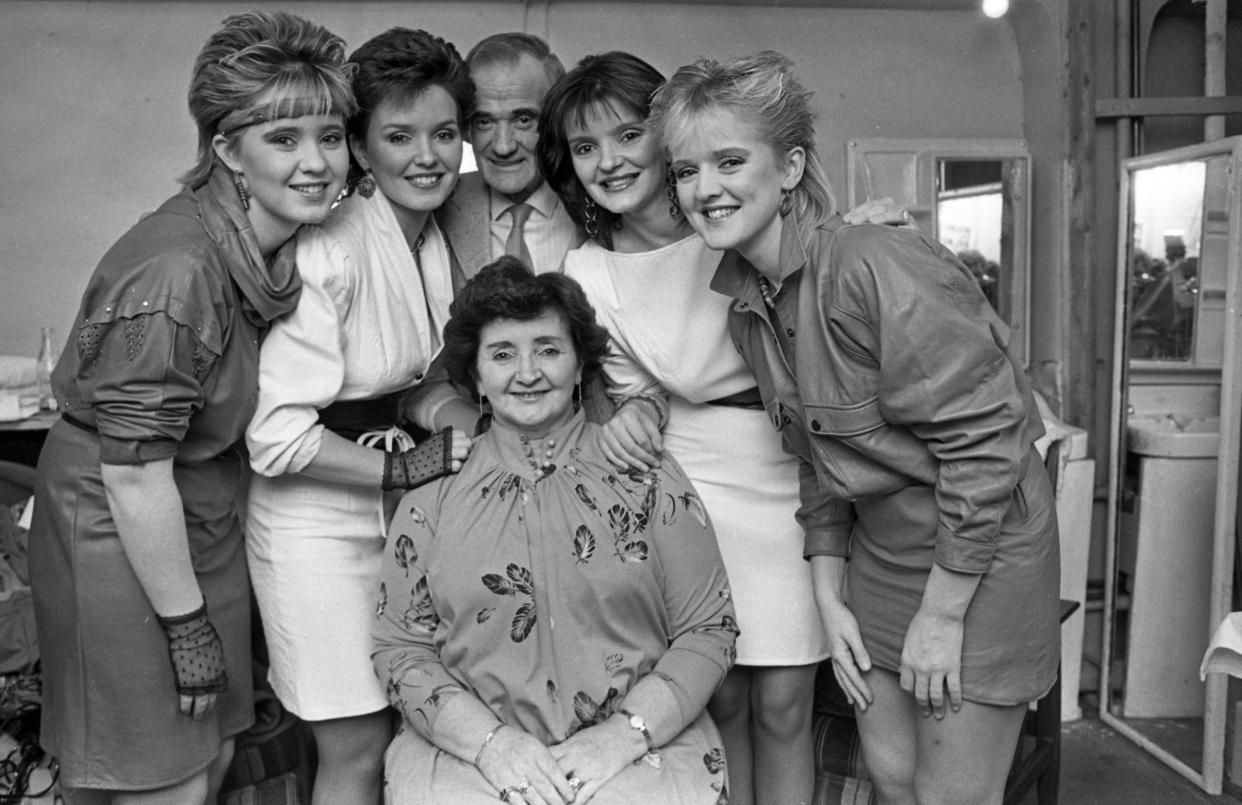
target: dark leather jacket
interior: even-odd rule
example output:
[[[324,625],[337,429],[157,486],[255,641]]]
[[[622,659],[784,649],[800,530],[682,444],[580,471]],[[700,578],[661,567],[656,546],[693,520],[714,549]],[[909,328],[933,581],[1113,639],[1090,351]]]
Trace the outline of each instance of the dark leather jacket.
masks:
[[[778,288],[769,288],[778,320],[762,296],[759,272],[734,250],[727,253],[717,270],[711,288],[736,299],[729,318],[734,341],[758,378],[760,391],[773,424],[782,431],[788,449],[803,460],[802,506],[798,517],[807,531],[806,554],[848,555],[853,500],[887,494],[915,484],[934,486],[940,514],[934,560],[952,570],[983,573],[991,563],[995,538],[1035,439],[1044,429],[1023,372],[1007,349],[1011,331],[990,306],[968,270],[946,248],[917,232],[875,225],[848,226],[838,216],[809,232],[792,215],[783,221]]]

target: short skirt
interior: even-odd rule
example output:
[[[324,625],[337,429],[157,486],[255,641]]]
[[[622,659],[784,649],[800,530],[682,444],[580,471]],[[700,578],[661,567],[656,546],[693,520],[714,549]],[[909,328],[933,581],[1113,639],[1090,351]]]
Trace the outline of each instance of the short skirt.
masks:
[[[781,437],[763,411],[730,406],[694,404],[674,396],[664,437],[664,448],[676,458],[700,495],[717,535],[717,541],[730,582],[740,633],[736,644],[737,664],[749,666],[796,666],[816,663],[828,657],[828,642],[815,601],[809,563],[804,557],[805,532],[795,518],[799,504],[798,461],[782,449]]]
[[[379,489],[323,482],[295,474],[272,478],[255,476],[251,485],[247,522],[246,552],[269,655],[269,682],[284,707],[304,720],[315,721],[364,715],[384,709],[388,702],[371,663],[371,632],[384,539],[384,500]]]
[[[1059,662],[1059,542],[1054,499],[1049,479],[1033,448],[998,533],[995,555],[966,612],[961,675],[963,698],[983,704],[1012,705],[1037,700],[1053,686]],[[934,487],[920,485],[854,502],[857,517],[848,568],[848,603],[858,622],[873,665],[898,673],[906,631],[921,602],[932,562],[938,516]]]
[[[183,499],[193,566],[212,621],[223,642],[229,686],[217,699],[214,710],[200,721],[181,714],[165,636],[118,538],[100,475],[98,436],[62,421],[52,427],[40,456],[29,555],[43,682],[41,745],[59,760],[61,785],[84,789],[149,790],[181,782],[207,767],[218,756],[222,741],[248,729],[254,722],[249,586],[237,506],[249,472],[244,457],[233,452],[197,465],[175,467],[175,479]]]

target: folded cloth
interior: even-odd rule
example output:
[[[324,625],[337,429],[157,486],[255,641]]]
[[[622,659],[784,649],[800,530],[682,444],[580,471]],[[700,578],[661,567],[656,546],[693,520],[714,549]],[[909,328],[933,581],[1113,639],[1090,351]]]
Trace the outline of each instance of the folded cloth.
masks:
[[[1218,627],[1209,644],[1200,668],[1201,681],[1206,679],[1207,673],[1222,673],[1237,677],[1242,677],[1242,612],[1230,612]]]
[[[32,357],[5,355],[0,355],[0,389],[22,389],[22,393],[26,393],[24,387],[37,385],[36,359]]]

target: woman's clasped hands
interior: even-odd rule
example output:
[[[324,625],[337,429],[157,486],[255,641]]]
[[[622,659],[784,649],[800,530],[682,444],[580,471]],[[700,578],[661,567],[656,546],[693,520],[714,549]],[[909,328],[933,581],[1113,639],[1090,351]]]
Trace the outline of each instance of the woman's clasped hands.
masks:
[[[630,730],[614,718],[597,725],[580,731],[561,743],[548,747],[522,729],[507,725],[500,727],[479,753],[475,763],[482,774],[497,789],[499,799],[512,805],[563,805],[588,803],[596,792],[631,762],[634,738]]]

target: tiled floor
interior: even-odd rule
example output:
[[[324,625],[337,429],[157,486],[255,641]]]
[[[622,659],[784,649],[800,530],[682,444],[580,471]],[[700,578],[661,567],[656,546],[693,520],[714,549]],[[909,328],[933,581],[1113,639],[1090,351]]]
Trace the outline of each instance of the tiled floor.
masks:
[[[1239,805],[1242,800],[1230,795],[1209,796],[1192,783],[1095,718],[1088,717],[1062,725],[1062,762],[1059,788],[1061,805]],[[1023,805],[1035,805],[1033,795]]]

